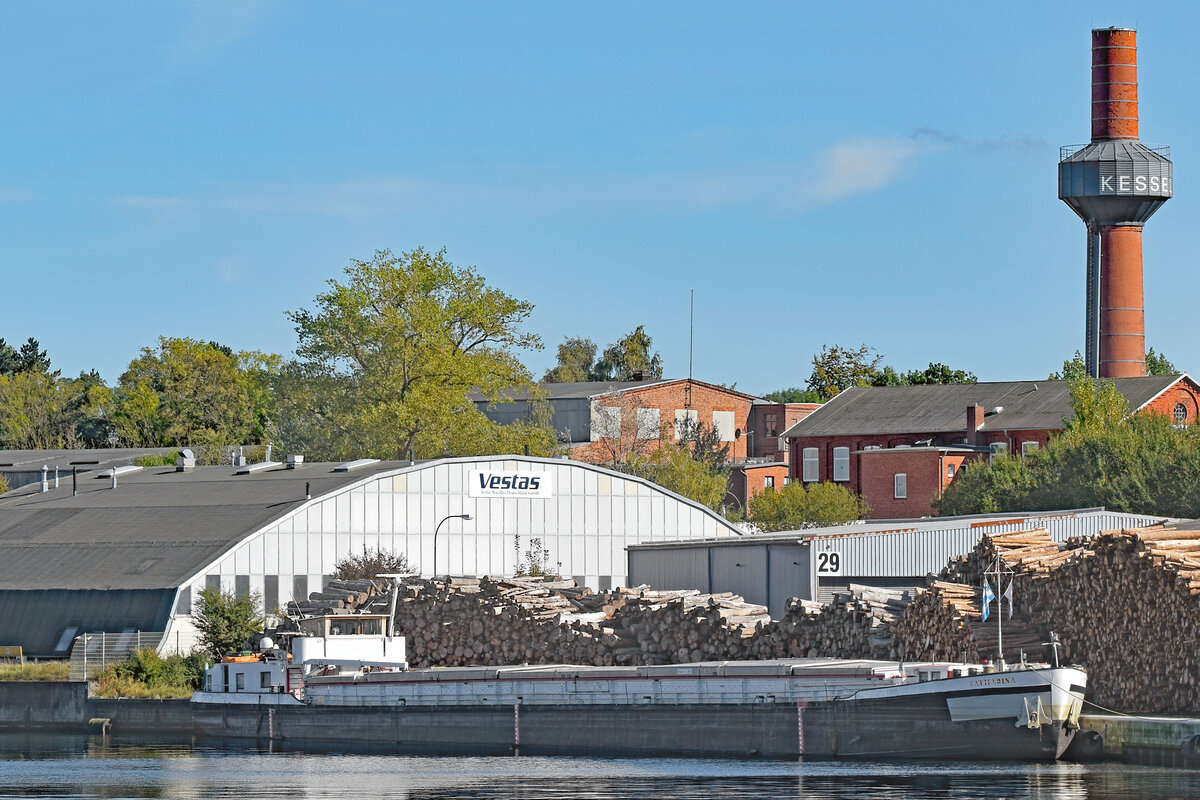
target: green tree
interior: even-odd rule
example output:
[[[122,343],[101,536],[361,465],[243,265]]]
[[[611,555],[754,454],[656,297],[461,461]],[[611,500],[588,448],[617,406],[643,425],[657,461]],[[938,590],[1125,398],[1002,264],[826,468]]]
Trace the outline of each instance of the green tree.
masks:
[[[723,471],[715,471],[708,465],[694,458],[692,450],[686,443],[679,444],[665,439],[650,455],[634,458],[627,471],[645,478],[668,490],[715,510],[723,503],[727,489],[727,474]]]
[[[1054,372],[1049,375],[1049,380],[1073,380],[1088,377],[1087,368],[1083,356],[1080,351],[1076,350],[1072,358],[1064,361],[1061,372]]]
[[[821,403],[822,399],[819,393],[810,389],[803,389],[799,387],[785,387],[763,395],[763,399],[776,403]]]
[[[930,362],[927,368],[923,370],[912,370],[904,373],[904,383],[908,385],[939,384],[956,384],[977,383],[977,378],[972,372],[952,369],[946,365],[939,362]]]
[[[591,380],[598,381],[634,381],[639,373],[644,379],[662,379],[663,371],[661,356],[653,350],[652,339],[644,330],[644,326],[638,325],[636,329],[608,347],[594,365]]]
[[[1165,356],[1156,353],[1152,346],[1146,353],[1145,360],[1146,374],[1152,376],[1169,376],[1179,374],[1177,367]]]
[[[558,344],[556,365],[544,373],[543,382],[583,382],[591,380],[598,346],[588,338],[567,337],[562,344]]]
[[[241,651],[245,642],[255,634],[263,630],[264,619],[259,613],[260,598],[257,592],[246,595],[239,595],[210,586],[200,592],[193,609],[193,622],[199,632],[201,648],[213,659],[219,659],[226,654]]]
[[[951,485],[942,496],[933,502],[933,507],[943,516],[979,513],[997,513],[1021,507],[1033,486],[1036,479],[1029,469],[1030,458],[996,454],[988,460],[981,459],[970,463],[960,469]]]
[[[882,357],[865,343],[856,348],[848,348],[837,345],[823,345],[821,352],[813,357],[812,362],[813,368],[807,383],[807,388],[817,394],[823,401],[830,399],[849,387],[871,385],[879,374]]]
[[[266,431],[268,410],[271,400],[268,388],[270,371],[278,367],[279,357],[255,353],[233,354],[228,347],[186,338],[161,337],[155,349],[143,348],[140,355],[130,363],[115,389],[112,419],[117,435],[127,444],[133,446],[213,446],[260,443]]]
[[[397,256],[388,251],[378,251],[372,261],[353,261],[342,281],[329,280],[329,289],[316,297],[316,309],[290,312],[299,337],[299,364],[284,370],[282,377],[294,394],[276,393],[286,403],[277,429],[287,436],[308,436],[310,441],[298,443],[307,454],[315,451],[326,457],[370,455],[385,458],[405,457],[410,450],[418,457],[490,452],[477,440],[463,434],[492,430],[491,442],[508,442],[514,431],[503,432],[486,419],[470,397],[473,389],[489,400],[500,401],[508,391],[533,388],[530,376],[514,351],[541,348],[540,338],[522,330],[533,306],[487,285],[474,268],[453,266],[442,251],[431,253],[420,248]]]
[[[61,379],[58,375],[34,370],[0,376],[0,446],[17,449],[69,448],[82,444],[78,426],[87,411],[87,391],[78,389],[74,381]]]
[[[860,496],[841,485],[829,482],[806,485],[797,481],[792,481],[780,489],[765,490],[752,496],[748,504],[748,519],[765,532],[795,530],[841,524],[865,517],[869,512],[869,507]]]

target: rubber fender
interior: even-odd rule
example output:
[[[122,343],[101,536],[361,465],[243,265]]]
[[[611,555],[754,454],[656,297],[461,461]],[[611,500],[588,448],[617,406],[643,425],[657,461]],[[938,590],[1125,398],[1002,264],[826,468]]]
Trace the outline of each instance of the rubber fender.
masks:
[[[1070,750],[1072,755],[1081,760],[1090,760],[1102,758],[1104,752],[1104,742],[1103,737],[1099,732],[1092,730],[1078,732],[1073,740]]]
[[[1200,734],[1196,734],[1183,740],[1180,748],[1182,754],[1187,761],[1200,761]]]

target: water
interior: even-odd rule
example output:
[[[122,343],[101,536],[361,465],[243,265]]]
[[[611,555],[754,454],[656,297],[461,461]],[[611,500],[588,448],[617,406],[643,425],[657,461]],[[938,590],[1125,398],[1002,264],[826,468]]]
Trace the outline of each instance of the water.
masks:
[[[283,798],[292,799],[324,798],[405,799],[564,798],[619,800],[639,798],[805,798],[809,800],[873,800],[877,798],[1038,798],[1059,799],[1200,798],[1200,772],[1120,765],[891,762],[789,762],[671,759],[601,759],[521,757],[440,757],[268,751],[243,747],[217,747],[184,742],[169,744],[70,736],[32,736],[0,734],[0,798]]]

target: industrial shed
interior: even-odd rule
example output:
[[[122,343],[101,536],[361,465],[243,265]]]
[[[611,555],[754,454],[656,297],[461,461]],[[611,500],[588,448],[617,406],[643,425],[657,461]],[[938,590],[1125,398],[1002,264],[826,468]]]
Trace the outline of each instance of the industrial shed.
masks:
[[[1094,508],[1065,511],[876,521],[771,534],[755,534],[733,539],[640,543],[629,547],[629,579],[632,584],[646,583],[660,589],[698,589],[704,592],[731,592],[742,595],[747,601],[768,606],[773,619],[781,617],[791,597],[826,602],[852,584],[894,588],[925,587],[927,574],[941,571],[949,559],[969,552],[984,534],[1044,528],[1057,543],[1074,536],[1090,536],[1105,530],[1141,527],[1165,521],[1164,517],[1115,512]]]
[[[0,497],[0,645],[22,645],[31,656],[65,656],[75,635],[87,632],[163,631],[169,646],[187,650],[195,639],[189,618],[193,596],[208,585],[261,594],[266,611],[322,588],[340,559],[378,547],[407,555],[415,570],[460,575],[512,574],[534,537],[549,551],[549,562],[588,586],[602,589],[626,584],[625,547],[643,542],[732,537],[742,533],[714,512],[643,480],[581,462],[514,456],[431,460],[417,463],[364,460],[342,464],[307,464],[295,469],[276,463],[236,466],[123,468],[80,480],[75,494],[69,481],[42,493],[39,483]]]

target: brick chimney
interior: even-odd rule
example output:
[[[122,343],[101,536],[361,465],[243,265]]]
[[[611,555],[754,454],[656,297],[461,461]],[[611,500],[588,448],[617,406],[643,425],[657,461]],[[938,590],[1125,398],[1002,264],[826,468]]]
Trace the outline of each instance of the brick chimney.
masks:
[[[979,436],[978,432],[984,421],[984,408],[978,404],[967,406],[966,417],[967,421],[966,428],[966,440],[968,445],[979,445]]]

